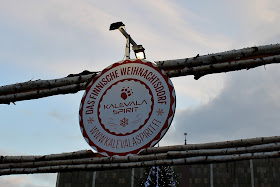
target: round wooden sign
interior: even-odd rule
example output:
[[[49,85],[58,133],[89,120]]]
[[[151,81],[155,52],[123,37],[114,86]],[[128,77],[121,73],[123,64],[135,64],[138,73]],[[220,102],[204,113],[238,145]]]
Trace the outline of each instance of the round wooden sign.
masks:
[[[169,78],[158,68],[153,63],[142,60],[126,60],[113,64],[105,69],[93,79],[87,88],[81,101],[79,116],[80,125],[82,133],[85,139],[92,148],[103,155],[109,156],[118,155],[122,156],[132,154],[137,154],[143,149],[153,146],[162,138],[168,129],[172,121],[175,110],[175,90]]]

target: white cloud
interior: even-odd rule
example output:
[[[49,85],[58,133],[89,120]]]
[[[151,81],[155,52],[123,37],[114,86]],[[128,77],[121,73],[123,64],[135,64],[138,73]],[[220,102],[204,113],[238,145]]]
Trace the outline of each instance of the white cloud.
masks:
[[[227,76],[224,74],[219,74],[215,75],[209,75],[202,77],[198,80],[194,80],[193,76],[176,78],[172,78],[172,81],[174,85],[177,97],[177,108],[181,108],[180,109],[189,107],[190,105],[193,106],[194,103],[197,106],[199,105],[203,105],[211,101],[215,98],[219,96],[225,85],[227,81]],[[195,102],[193,103],[189,103],[191,102]]]
[[[279,6],[280,8],[280,3],[279,1],[271,0],[264,1],[260,0],[254,0],[256,1],[250,0],[252,1],[248,1],[244,2],[243,6],[239,8],[246,10],[247,14],[247,16],[243,15],[245,19],[242,21],[246,21],[250,20],[252,25],[253,24],[258,25],[268,23],[273,23],[271,24],[278,22],[278,19],[280,14],[278,10]],[[245,14],[245,11],[241,13]]]
[[[54,1],[40,2],[29,0],[29,2],[18,2],[12,1],[6,2],[0,7],[2,16],[9,17],[10,23],[27,34],[37,42],[31,42],[29,52],[25,45],[21,44],[24,49],[25,53],[20,56],[21,50],[15,46],[14,52],[19,54],[21,60],[15,59],[13,63],[16,64],[24,63],[40,69],[47,68],[53,71],[71,72],[77,66],[81,68],[90,67],[90,64],[101,64],[102,60],[106,66],[115,61],[110,62],[108,56],[120,56],[116,61],[121,60],[124,50],[125,40],[118,31],[113,31],[109,32],[109,25],[115,21],[123,20],[132,36],[137,39],[136,42],[143,44],[146,49],[148,55],[148,59],[152,60],[173,59],[171,58],[186,57],[201,52],[209,52],[214,49],[227,49],[228,43],[223,41],[230,40],[218,35],[208,35],[194,28],[187,20],[196,16],[187,9],[169,1],[153,2],[148,2],[112,3],[104,2],[94,3],[86,1]],[[134,11],[135,6],[145,13]],[[16,58],[12,54],[8,57]],[[127,11],[119,11],[125,8]],[[198,51],[199,48],[204,49]],[[29,41],[22,41],[26,43]]]
[[[267,70],[260,68],[248,71],[243,71],[232,73],[225,87],[219,96],[215,98],[208,103],[195,108],[189,108],[178,110],[176,112],[173,124],[173,129],[168,136],[163,139],[162,144],[168,144],[171,142],[175,144],[182,144],[184,136],[183,136],[182,132],[188,132],[188,139],[190,143],[207,142],[220,141],[224,140],[244,138],[264,136],[277,136],[280,129],[278,123],[280,119],[278,113],[280,106],[277,100],[280,96],[280,86],[272,82],[279,79],[279,74],[280,70],[278,66],[271,65],[271,67],[267,67]],[[177,136],[181,136],[182,137],[178,140]]]
[[[278,23],[280,16],[279,10],[280,6],[280,1],[270,0],[265,1],[259,0],[255,0],[257,1],[251,0],[247,1],[237,0],[239,1],[230,2],[230,5],[236,14],[232,17],[239,26],[238,30],[238,34],[236,36],[237,40],[234,42],[234,46],[242,47],[256,45],[263,45],[271,43],[275,43],[279,42],[278,37],[279,39],[279,31],[280,27]]]

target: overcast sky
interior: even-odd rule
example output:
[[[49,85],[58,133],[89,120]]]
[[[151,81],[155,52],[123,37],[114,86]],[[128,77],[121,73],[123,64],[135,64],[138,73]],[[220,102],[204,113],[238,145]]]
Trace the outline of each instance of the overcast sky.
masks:
[[[42,1],[30,0],[20,1],[12,0],[6,1],[0,0],[0,85],[5,85],[32,80],[61,78],[73,73],[79,73],[84,70],[95,71],[101,70],[111,64],[123,59],[125,51],[125,39],[119,31],[109,31],[110,24],[117,21],[123,21],[128,32],[138,44],[142,44],[146,50],[147,60],[152,61],[184,58],[252,46],[278,43],[280,36],[280,1],[274,0],[240,0],[224,1],[220,0],[204,1],[169,1],[165,0],[153,1],[144,0],[140,1],[90,1],[56,0]],[[218,74],[205,76],[198,80],[194,80],[192,76],[172,78],[177,97],[177,108],[173,122],[168,132],[160,142],[160,146],[184,143],[184,132],[188,133],[187,139],[188,143],[195,143],[228,140],[253,137],[279,135],[279,128],[280,115],[278,116],[280,91],[278,81],[280,77],[280,65],[268,65],[251,70]],[[16,105],[0,105],[0,155],[39,155],[75,151],[90,148],[83,138],[79,128],[78,115],[79,106],[83,91],[78,93],[62,96],[54,96],[37,100],[17,102]],[[4,176],[0,178],[0,186],[12,187],[55,186],[56,180],[56,174],[36,174],[30,175]]]

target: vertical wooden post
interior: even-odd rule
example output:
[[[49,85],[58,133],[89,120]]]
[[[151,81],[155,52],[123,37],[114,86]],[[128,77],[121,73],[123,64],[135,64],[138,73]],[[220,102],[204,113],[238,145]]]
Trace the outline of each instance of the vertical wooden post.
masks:
[[[253,161],[254,160],[250,159],[250,166],[251,180],[251,186],[254,187],[254,174],[253,165]]]
[[[213,179],[214,181],[213,176],[213,164],[210,164],[210,187],[214,187],[214,184]]]
[[[133,167],[131,171],[131,187],[134,187],[134,176],[135,172]]]
[[[96,171],[94,171],[93,174],[92,183],[92,187],[95,187],[96,173]]]
[[[57,174],[56,187],[59,187],[60,174],[61,173],[57,173]]]

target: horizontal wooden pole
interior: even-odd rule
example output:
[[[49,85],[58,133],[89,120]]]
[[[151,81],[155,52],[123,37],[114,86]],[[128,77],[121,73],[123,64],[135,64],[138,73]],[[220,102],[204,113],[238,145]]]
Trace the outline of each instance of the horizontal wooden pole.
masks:
[[[269,137],[262,137],[243,139],[227,141],[215,142],[197,144],[177,145],[171,146],[155,147],[151,147],[143,150],[140,154],[143,155],[151,154],[164,153],[171,151],[181,151],[192,150],[211,149],[228,148],[241,147],[248,146],[265,144],[274,143],[280,142],[280,136],[273,136]]]
[[[194,150],[213,149],[235,148],[240,147],[245,147],[265,144],[270,145],[276,143],[277,145],[280,141],[280,136],[273,136],[269,137],[260,137],[243,139],[223,141],[217,142],[201,143],[197,144],[177,145],[157,147],[151,147],[143,150],[139,155],[146,155],[171,152],[186,151]],[[0,156],[0,164],[4,163],[25,162],[41,161],[60,160],[79,158],[86,158],[99,156],[91,150],[82,150],[79,151],[64,153],[46,155],[28,156],[3,156],[5,155]],[[105,161],[111,157],[103,157],[106,159],[102,161]]]
[[[24,92],[29,92],[35,90],[47,89],[51,89],[57,87],[61,87],[71,85],[75,85],[83,83],[88,82],[96,75],[96,72],[89,72],[89,74],[83,75],[77,74],[77,75],[58,79],[48,80],[41,80],[31,81],[20,83],[3,86],[0,87],[0,96],[2,95],[19,93]]]
[[[62,165],[42,167],[28,168],[18,168],[0,169],[0,175],[22,174],[45,173],[67,172],[72,171],[97,171],[101,170],[120,169],[130,168],[145,167],[153,166],[168,165],[179,165],[202,164],[216,163],[225,162],[230,162],[244,160],[252,159],[273,158],[280,156],[280,151],[274,151],[272,152],[253,153],[239,154],[232,155],[214,156],[202,156],[186,158],[173,159],[161,160],[157,160],[137,162],[123,163],[98,164],[91,164],[69,165]]]
[[[280,63],[280,55],[275,56],[248,60],[245,60],[230,62],[219,63],[217,64],[200,66],[192,68],[186,68],[179,70],[174,70],[166,71],[166,74],[170,77],[174,77],[190,75],[194,75],[196,80],[205,75],[209,74],[225,72],[234,71],[245,69],[255,68],[256,67],[274,63]],[[35,99],[56,95],[63,94],[75,93],[86,88],[88,82],[84,82],[84,83],[65,86],[57,87],[49,89],[39,89],[39,90],[22,93],[4,95],[0,96],[0,104],[9,104],[12,102]]]
[[[230,62],[226,62],[208,65],[199,66],[195,67],[186,67],[183,69],[166,71],[166,74],[170,77],[177,77],[182,76],[193,75],[196,80],[203,76],[210,74],[225,72],[236,71],[244,69],[248,69],[255,68],[255,67],[267,65],[267,64],[280,63],[280,55],[276,55],[276,56],[267,57],[254,59],[246,60],[234,61]]]
[[[78,151],[65,153],[53,154],[48,155],[30,156],[0,156],[0,164],[7,163],[18,163],[25,162],[42,161],[61,160],[70,159],[87,158],[89,157],[100,156],[100,154],[95,153],[91,150],[82,150]]]
[[[118,156],[108,157],[93,157],[89,154],[89,158],[72,158],[68,159],[68,158],[59,157],[59,160],[35,160],[31,162],[24,162],[10,163],[0,164],[0,169],[15,168],[25,168],[44,167],[48,166],[69,165],[92,164],[100,164],[119,163],[123,163],[138,162],[156,160],[172,159],[193,157],[202,156],[208,156],[229,155],[250,153],[280,151],[280,143],[270,143],[272,144],[267,144],[251,146],[221,149],[192,150],[182,151],[172,151],[165,153],[154,154],[146,155],[122,156],[123,157]]]
[[[211,54],[189,58],[171,60],[157,61],[156,62],[156,63],[160,69],[168,70],[173,69],[181,69],[185,67],[193,67],[205,65],[214,64],[224,62],[238,61],[241,60],[252,59],[256,58],[263,57],[278,55],[280,54],[280,44],[270,44],[272,45],[257,46],[245,48],[237,50],[232,50],[224,52]]]
[[[0,104],[9,104],[12,102],[14,102],[26,100],[37,99],[51,96],[63,94],[76,93],[81,90],[85,90],[87,85],[86,81],[85,83],[57,87],[49,89],[41,89],[39,90],[22,93],[13,94],[5,95],[0,96]]]
[[[169,78],[181,76],[194,75],[196,80],[205,75],[209,74],[234,71],[253,68],[264,65],[274,63],[279,63],[279,57],[280,51],[279,44],[272,44],[274,45],[259,46],[237,50],[233,50],[225,52],[195,57],[176,60],[158,61],[157,64],[160,69],[164,69]],[[13,102],[25,100],[36,99],[61,94],[75,93],[86,88],[87,83],[95,76],[97,72],[86,72],[90,74],[83,74],[83,73],[60,79],[31,81],[15,84],[3,86],[0,87],[0,104],[9,104]]]

